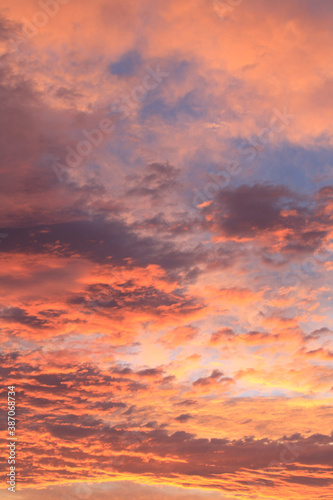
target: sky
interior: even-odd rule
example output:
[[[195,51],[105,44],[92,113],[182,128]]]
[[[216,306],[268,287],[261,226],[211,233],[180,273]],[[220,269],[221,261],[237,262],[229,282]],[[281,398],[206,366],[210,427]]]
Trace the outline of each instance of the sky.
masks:
[[[333,376],[332,298],[333,252],[332,108],[333,104],[333,6],[331,0],[126,0],[2,0],[0,4],[1,198],[0,213],[1,427],[1,499],[12,498],[5,481],[8,471],[7,386],[15,385],[17,417],[16,468],[16,498],[20,500],[132,500],[328,500],[333,498]]]

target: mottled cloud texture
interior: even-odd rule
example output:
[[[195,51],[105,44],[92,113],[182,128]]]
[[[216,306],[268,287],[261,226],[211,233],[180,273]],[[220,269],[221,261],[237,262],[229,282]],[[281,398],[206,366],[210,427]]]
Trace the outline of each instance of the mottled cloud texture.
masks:
[[[333,433],[332,311],[333,231],[332,126],[333,84],[333,13],[331,0],[279,0],[162,0],[22,0],[2,2],[0,10],[1,191],[0,230],[1,414],[1,498],[11,498],[6,486],[7,460],[7,385],[17,386],[17,498],[21,500],[90,500],[94,499],[185,500],[328,500],[332,497]]]

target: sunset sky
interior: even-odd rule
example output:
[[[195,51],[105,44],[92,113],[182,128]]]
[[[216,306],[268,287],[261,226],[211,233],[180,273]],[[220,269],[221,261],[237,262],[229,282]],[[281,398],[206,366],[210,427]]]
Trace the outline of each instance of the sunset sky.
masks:
[[[333,316],[332,303],[333,265],[333,2],[329,0],[0,0],[1,199],[0,214],[1,424],[1,499],[13,498],[7,490],[7,385],[17,386],[17,500],[333,500]]]

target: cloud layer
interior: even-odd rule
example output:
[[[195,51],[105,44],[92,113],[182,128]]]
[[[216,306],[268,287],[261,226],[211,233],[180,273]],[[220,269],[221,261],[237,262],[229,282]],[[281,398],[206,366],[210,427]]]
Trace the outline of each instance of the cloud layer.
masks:
[[[46,499],[138,498],[143,500],[220,499],[328,499],[332,486],[332,316],[331,312],[333,208],[331,103],[332,99],[332,11],[329,0],[288,2],[183,0],[155,1],[22,1],[4,4],[0,11],[1,190],[0,229],[0,282],[1,358],[2,398],[7,399],[7,385],[16,385],[18,446],[17,491],[21,500]],[[7,443],[7,412],[0,410],[3,450]],[[3,498],[12,494],[1,484]]]

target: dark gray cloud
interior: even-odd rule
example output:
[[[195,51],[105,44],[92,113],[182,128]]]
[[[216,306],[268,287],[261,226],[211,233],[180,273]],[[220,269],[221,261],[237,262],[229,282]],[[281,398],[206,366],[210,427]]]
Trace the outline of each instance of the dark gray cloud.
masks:
[[[214,201],[213,208],[207,207],[203,212],[210,213],[214,209],[214,221],[219,229],[228,236],[233,237],[248,237],[267,230],[272,231],[278,228],[283,227],[287,224],[281,213],[283,209],[297,208],[299,213],[288,218],[288,224],[294,226],[301,223],[304,225],[306,210],[298,207],[294,195],[291,190],[283,186],[278,186],[259,184],[253,185],[243,185],[235,189],[224,189],[217,193]]]
[[[150,311],[151,314],[156,314],[160,315],[169,309],[176,308],[181,314],[185,314],[191,311],[198,310],[204,307],[204,304],[197,301],[192,297],[188,297],[180,291],[171,293],[167,293],[152,286],[146,287],[140,287],[131,282],[124,282],[113,286],[102,284],[96,284],[88,286],[86,295],[78,294],[70,299],[69,303],[79,305],[88,311],[93,310],[105,313],[124,309],[137,310],[135,309]]]
[[[161,375],[163,372],[163,370],[158,368],[146,368],[148,369],[144,369],[137,372],[138,375],[144,377],[150,377],[161,376]]]
[[[219,382],[227,380],[232,380],[225,377],[224,378],[224,373],[219,370],[215,369],[216,370],[213,370],[210,376],[206,377],[202,377],[193,382],[194,387],[195,386],[207,386],[211,384],[212,383]]]
[[[129,188],[126,195],[135,196],[147,196],[158,199],[167,191],[175,187],[180,173],[180,170],[168,164],[156,163],[152,163],[145,167],[141,175],[134,174],[127,177],[127,181],[129,184]]]
[[[0,246],[0,252],[25,252],[29,254],[50,253],[54,247],[56,255],[70,256],[76,254],[100,263],[110,263],[110,259],[117,264],[126,262],[130,266],[131,262],[142,267],[151,264],[156,264],[167,270],[174,270],[184,267],[189,268],[199,262],[204,261],[207,255],[200,246],[188,251],[178,249],[176,245],[170,242],[161,242],[152,237],[140,237],[130,227],[120,220],[107,221],[100,217],[96,217],[92,220],[79,220],[54,224],[46,224],[28,227],[4,228],[0,231],[9,235]]]
[[[176,417],[175,418],[176,421],[181,423],[185,423],[189,421],[188,420],[192,419],[194,417],[190,414],[182,414]]]
[[[282,252],[295,254],[313,252],[322,247],[332,226],[332,221],[324,209],[331,196],[331,187],[322,188],[317,195],[304,197],[282,185],[262,184],[254,184],[252,185],[242,185],[236,188],[225,188],[216,193],[213,203],[203,208],[202,213],[208,218],[204,227],[234,239],[253,238],[260,236],[273,234],[278,231],[286,230],[281,247]]]
[[[47,320],[38,317],[34,315],[29,314],[23,309],[19,307],[6,307],[0,310],[0,318],[8,322],[19,323],[26,326],[33,328],[46,328],[50,326]]]

